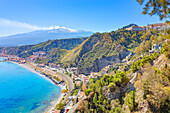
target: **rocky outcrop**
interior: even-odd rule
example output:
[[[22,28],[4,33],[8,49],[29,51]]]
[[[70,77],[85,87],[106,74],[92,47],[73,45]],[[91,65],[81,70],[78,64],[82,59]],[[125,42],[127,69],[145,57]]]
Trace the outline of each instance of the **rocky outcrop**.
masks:
[[[159,69],[163,68],[166,64],[169,68],[170,66],[170,59],[169,59],[163,54],[157,58],[154,62],[154,67],[155,67]]]
[[[81,68],[83,69],[78,68],[78,73],[81,73],[87,75],[85,74],[90,74],[90,72],[98,72],[106,66],[108,65],[112,65],[114,63],[119,63],[121,60],[116,56],[112,56],[110,57],[103,57],[100,59],[95,60],[95,63],[94,61],[93,66],[86,68]]]
[[[78,73],[84,74],[87,75],[91,73],[92,72],[98,72],[104,68],[105,67],[109,65],[113,65],[114,64],[119,63],[123,60],[122,59],[126,57],[130,52],[126,50],[124,50],[124,51],[119,53],[119,56],[117,55],[112,56],[108,57],[102,56],[102,58],[98,59],[96,59],[92,65],[93,66],[90,66],[86,68],[81,68],[79,67],[80,65],[78,67]]]

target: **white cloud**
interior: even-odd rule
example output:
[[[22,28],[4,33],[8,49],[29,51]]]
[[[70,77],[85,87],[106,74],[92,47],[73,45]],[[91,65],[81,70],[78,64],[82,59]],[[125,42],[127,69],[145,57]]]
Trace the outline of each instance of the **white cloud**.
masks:
[[[40,27],[33,25],[32,25],[25,23],[14,21],[0,18],[0,26],[5,26],[18,27],[30,29],[35,30],[44,30],[49,28],[44,27]]]
[[[76,30],[64,27],[59,26],[47,27],[41,27],[34,25],[32,25],[22,22],[15,21],[2,18],[0,18],[0,37],[2,36],[15,35],[13,34],[24,33],[29,32],[37,30],[46,30],[59,29],[60,31],[71,32],[79,32]]]

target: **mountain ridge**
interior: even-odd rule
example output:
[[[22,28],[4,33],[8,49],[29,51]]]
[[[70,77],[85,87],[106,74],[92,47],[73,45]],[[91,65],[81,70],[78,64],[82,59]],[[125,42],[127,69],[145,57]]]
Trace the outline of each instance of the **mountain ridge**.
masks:
[[[31,45],[41,43],[49,40],[58,39],[65,39],[74,38],[87,37],[93,34],[93,32],[80,30],[76,30],[64,27],[54,26],[55,27],[45,28],[45,30],[39,30],[27,33],[24,33],[13,35],[2,37],[0,37],[0,47],[7,47],[14,46]]]

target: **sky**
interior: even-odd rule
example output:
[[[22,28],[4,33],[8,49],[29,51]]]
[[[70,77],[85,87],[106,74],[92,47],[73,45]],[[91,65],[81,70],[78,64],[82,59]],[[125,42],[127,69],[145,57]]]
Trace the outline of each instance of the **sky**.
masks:
[[[140,6],[135,0],[0,0],[0,36],[4,36],[33,31],[38,30],[42,30],[47,29],[52,26],[63,26],[69,28],[88,31],[97,32],[107,32],[115,30],[129,24],[134,23],[140,26],[147,25],[147,24],[164,22],[166,20],[160,21],[159,16],[153,16],[145,15],[141,14],[144,6]]]

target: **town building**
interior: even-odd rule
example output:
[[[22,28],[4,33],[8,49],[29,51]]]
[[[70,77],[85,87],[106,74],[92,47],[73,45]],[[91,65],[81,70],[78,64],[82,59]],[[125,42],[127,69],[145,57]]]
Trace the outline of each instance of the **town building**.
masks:
[[[97,78],[98,74],[98,72],[90,72],[92,73],[88,76],[91,78]]]
[[[37,51],[39,52],[33,52],[33,56],[34,55],[40,58],[45,56],[46,54],[46,53],[42,51]]]
[[[38,67],[44,68],[45,66],[45,64],[43,63],[41,64],[37,64]]]
[[[170,28],[170,24],[169,26],[168,22],[166,22],[162,23],[150,24],[148,25],[149,29],[165,29]]]
[[[134,25],[128,28],[126,28],[126,30],[133,31],[140,31],[145,30],[141,27],[137,26]]]
[[[170,24],[169,26],[168,22],[165,22],[163,23],[149,24],[147,25],[149,26],[136,26],[134,25],[128,28],[126,28],[126,30],[131,31],[140,31],[144,30],[155,29],[160,30],[158,29],[163,30],[170,28]]]

